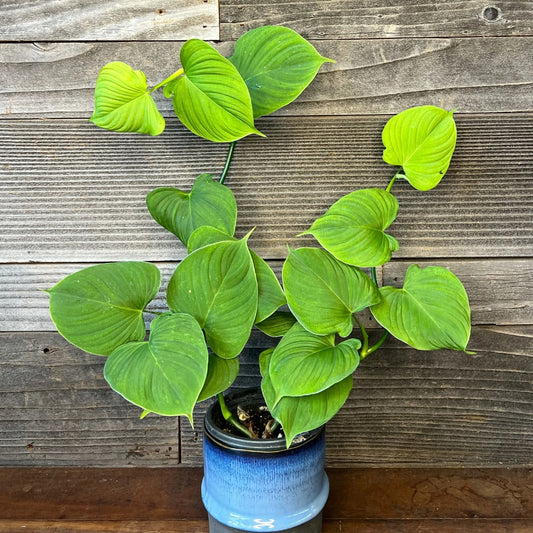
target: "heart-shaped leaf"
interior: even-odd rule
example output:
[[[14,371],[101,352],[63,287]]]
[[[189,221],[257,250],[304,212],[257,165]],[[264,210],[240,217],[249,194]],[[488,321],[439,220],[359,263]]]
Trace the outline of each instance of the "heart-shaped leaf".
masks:
[[[133,69],[125,63],[119,62],[110,62],[102,68],[97,79],[95,90],[95,109],[90,119],[97,126],[110,130],[124,132],[135,132],[157,136],[165,129],[165,120],[157,109],[156,105],[147,89],[146,75],[141,71]]]
[[[212,397],[227,389],[232,385],[238,374],[239,370],[239,358],[224,359],[210,352],[209,357],[209,362],[207,376],[203,387],[198,399],[199,402]]]
[[[200,324],[206,334],[207,341],[214,352],[222,358],[231,358],[237,356],[243,348],[249,336],[256,315],[258,294],[257,284],[253,262],[246,244],[248,236],[239,241],[226,241],[213,244],[197,249],[180,263],[169,282],[167,293],[167,302],[172,311],[190,313]]]
[[[280,26],[264,26],[247,32],[236,41],[233,57],[229,58],[243,77],[252,98],[254,118],[269,114],[286,105],[296,99],[315,77],[321,65],[326,62],[334,62],[333,60],[322,57],[310,43],[293,30]]]
[[[403,288],[381,287],[382,302],[370,308],[376,320],[394,336],[418,350],[429,350],[444,349],[465,350],[470,336],[470,311],[467,294],[463,286],[453,273],[444,268],[435,266],[422,269],[417,265],[411,265],[407,271]]]
[[[269,265],[258,255],[251,250],[251,254],[256,274],[258,286],[258,306],[255,323],[261,322],[270,316],[280,307],[286,304],[286,300],[285,295],[276,276]]]
[[[335,335],[318,336],[308,332],[297,322],[281,340],[279,344],[275,349],[270,360],[269,373],[275,393],[275,405],[283,396],[300,396],[318,393],[341,381],[354,372],[360,360],[358,350],[362,344],[356,339],[348,339],[335,346]]]
[[[208,365],[208,354],[201,328],[191,315],[167,313],[152,320],[149,340],[145,342],[134,342],[123,345],[114,350],[107,360],[104,370],[104,377],[113,389],[134,404],[154,413],[171,416],[186,415],[192,422],[192,412],[206,378]]]
[[[235,67],[209,44],[197,39],[191,39],[184,44],[180,53],[181,62],[184,70],[184,75],[168,83],[164,91],[165,96],[172,97],[175,112],[182,123],[195,134],[209,140],[217,142],[231,142],[253,133],[263,136],[255,127],[251,100],[246,84]]]
[[[228,241],[236,242],[238,239],[228,234],[228,233],[207,225],[205,225],[198,228],[192,232],[187,243],[187,249],[189,254],[202,247],[217,243],[219,242]]]
[[[318,335],[337,333],[344,337],[349,335],[353,328],[352,314],[380,301],[380,297],[377,288],[369,277],[358,268],[341,262],[324,250],[313,248],[300,248],[290,251],[283,268],[283,283],[287,297],[287,301],[292,313],[307,330]]]
[[[434,106],[422,106],[405,110],[392,118],[387,123],[383,131],[382,137],[385,148],[383,158],[388,164],[402,166],[405,177],[414,188],[424,191],[434,188],[440,181],[448,169],[455,148],[456,138],[456,128],[452,113]]]
[[[336,415],[346,401],[353,386],[353,378],[351,375],[321,392],[305,396],[293,397],[288,396],[281,398],[271,413],[273,417],[281,423],[284,431],[286,442],[288,448],[295,437],[301,433],[315,429],[323,425]],[[269,394],[269,379],[265,377],[262,381],[262,389],[265,400]]]
[[[85,351],[100,355],[108,355],[121,344],[144,339],[146,330],[143,318],[143,311],[147,304],[156,296],[160,283],[160,272],[153,264],[138,262],[120,262],[109,264],[103,264],[89,267],[68,276],[48,291],[50,298],[50,315],[59,332],[71,343]]]
[[[237,215],[237,207],[232,191],[227,187],[214,180],[211,174],[201,174],[196,179],[189,194],[178,189],[169,187],[157,188],[149,193],[146,200],[148,208],[153,218],[162,226],[175,235],[186,245],[190,236],[195,229],[205,225],[211,226],[230,235],[234,234]]]
[[[255,324],[257,328],[270,337],[283,337],[295,323],[296,319],[292,313],[284,311],[277,311],[264,320]]]
[[[254,264],[258,287],[258,307],[255,321],[260,322],[268,317],[280,307],[286,304],[285,296],[277,278],[268,264],[259,256],[250,249],[250,253]],[[229,240],[235,241],[236,239],[215,228],[207,226],[203,226],[194,231],[191,236],[188,243],[188,249],[189,253],[201,247],[218,242]]]
[[[343,197],[333,204],[328,211],[314,222],[310,229],[302,234],[312,234],[322,246],[342,262],[359,267],[370,267],[382,265],[390,260],[392,252],[397,251],[399,247],[395,238],[383,232],[395,220],[398,210],[398,203],[395,197],[388,192],[380,189],[361,189],[353,192]]]
[[[353,379],[351,375],[321,392],[309,395],[296,397],[283,397],[275,405],[275,392],[271,382],[269,372],[270,362],[274,349],[269,349],[260,354],[261,373],[263,377],[261,384],[263,395],[272,416],[282,424],[286,440],[287,448],[298,434],[318,428],[330,420],[340,409],[346,401],[353,386]]]

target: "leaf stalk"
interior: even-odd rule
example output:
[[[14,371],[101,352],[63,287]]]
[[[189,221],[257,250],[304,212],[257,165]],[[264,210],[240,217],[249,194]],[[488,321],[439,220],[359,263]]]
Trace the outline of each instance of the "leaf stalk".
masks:
[[[224,184],[224,182],[227,176],[234,152],[236,143],[236,141],[232,141],[229,146],[228,152],[223,170],[219,179],[219,184]]]
[[[397,178],[402,176],[402,169],[401,169],[397,171],[389,183],[385,191],[390,193],[393,186]]]
[[[153,93],[154,92],[161,87],[165,85],[171,81],[184,74],[184,70],[185,69],[181,68],[170,76],[154,87],[149,91],[149,93]]]
[[[217,397],[223,417],[229,423],[241,433],[249,438],[253,438],[253,436],[249,429],[244,426],[240,422],[231,412],[227,406],[223,394],[219,393]]]

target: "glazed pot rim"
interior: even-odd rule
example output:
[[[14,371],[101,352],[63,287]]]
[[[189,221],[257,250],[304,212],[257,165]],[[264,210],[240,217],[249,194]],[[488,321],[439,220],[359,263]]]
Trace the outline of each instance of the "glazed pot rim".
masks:
[[[286,447],[285,438],[261,439],[251,439],[244,436],[240,436],[229,433],[220,428],[216,419],[222,419],[218,400],[209,406],[204,419],[204,436],[221,447],[238,451],[243,451],[266,454],[272,453],[289,452],[307,444],[321,435],[324,430],[324,426],[303,433],[295,439],[289,448]],[[235,391],[224,397],[229,408],[236,407],[236,404],[242,402],[246,405],[251,405],[264,404],[264,400],[260,389],[256,388],[249,388]]]

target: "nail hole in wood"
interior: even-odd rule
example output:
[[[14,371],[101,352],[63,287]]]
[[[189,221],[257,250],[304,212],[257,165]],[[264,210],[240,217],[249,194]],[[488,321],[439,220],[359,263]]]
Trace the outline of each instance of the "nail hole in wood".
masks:
[[[492,22],[495,21],[499,18],[500,14],[500,10],[496,7],[486,7],[483,11],[483,18],[488,21]]]

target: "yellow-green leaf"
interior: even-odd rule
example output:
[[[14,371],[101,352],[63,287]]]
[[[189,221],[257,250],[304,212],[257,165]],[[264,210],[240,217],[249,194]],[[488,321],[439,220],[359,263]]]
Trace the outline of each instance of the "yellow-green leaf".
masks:
[[[382,137],[385,148],[383,158],[388,164],[401,166],[406,178],[413,187],[423,191],[432,189],[438,184],[448,169],[455,147],[457,133],[452,111],[447,111],[434,106],[422,106],[408,109],[391,118],[387,123],[383,131]]]
[[[124,62],[110,62],[102,68],[97,79],[95,90],[95,108],[90,120],[99,127],[110,130],[124,132],[135,132],[157,136],[165,129],[165,120],[157,109],[156,105],[147,89],[146,75],[140,70],[134,70]]]

